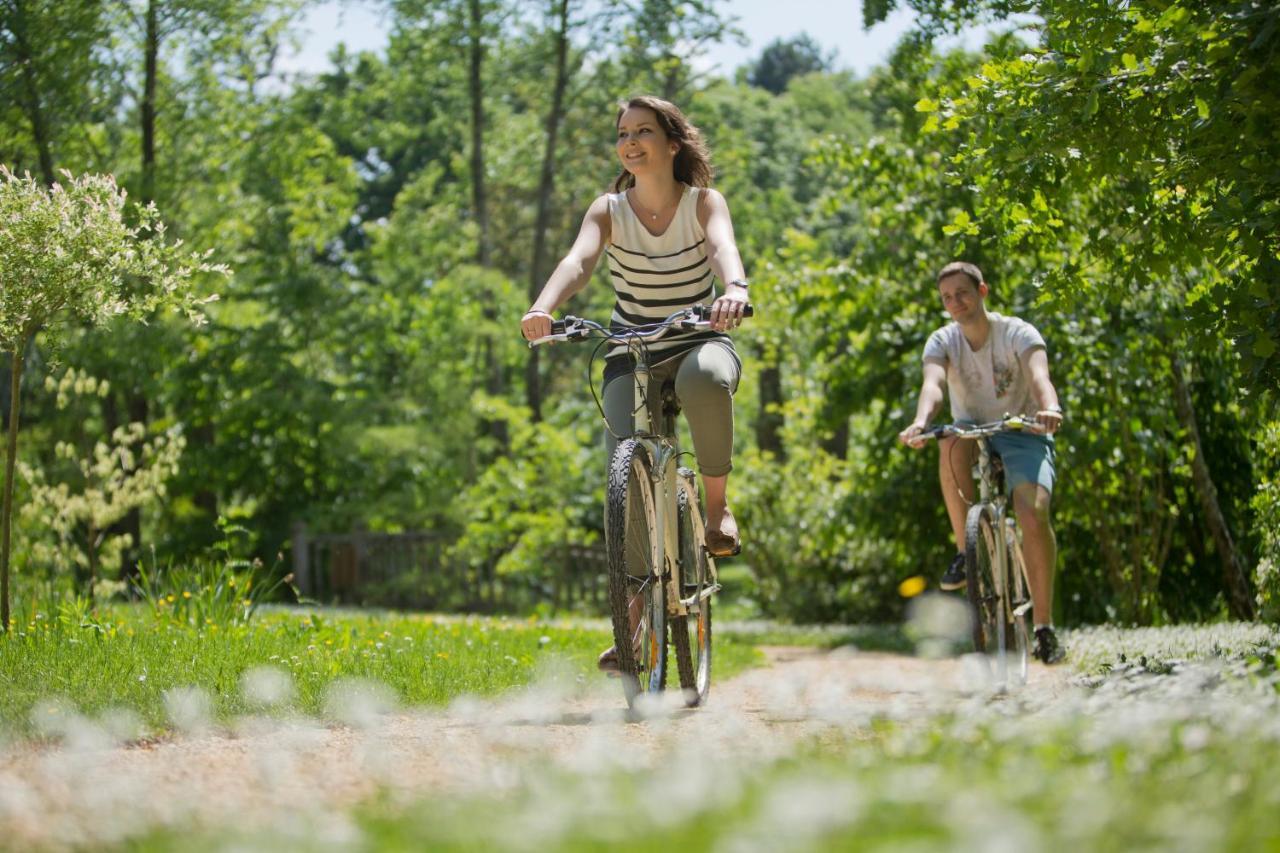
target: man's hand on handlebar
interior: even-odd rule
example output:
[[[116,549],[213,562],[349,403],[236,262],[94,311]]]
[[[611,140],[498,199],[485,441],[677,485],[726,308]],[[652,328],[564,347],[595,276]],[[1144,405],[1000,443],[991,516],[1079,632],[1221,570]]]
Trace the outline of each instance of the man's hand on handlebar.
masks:
[[[925,430],[925,425],[914,422],[898,434],[898,438],[901,443],[909,447],[916,449],[922,448],[925,443],[926,438],[923,434]]]
[[[1063,421],[1063,413],[1060,408],[1054,408],[1044,409],[1037,412],[1034,420],[1035,432],[1052,435],[1059,430]]]

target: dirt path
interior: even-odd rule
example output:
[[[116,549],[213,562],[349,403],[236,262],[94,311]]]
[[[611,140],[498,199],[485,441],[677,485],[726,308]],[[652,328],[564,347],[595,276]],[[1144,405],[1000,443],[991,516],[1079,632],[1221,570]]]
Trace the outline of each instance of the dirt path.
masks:
[[[601,680],[585,687],[561,678],[494,701],[463,700],[443,710],[377,715],[352,711],[353,726],[325,726],[313,720],[243,719],[230,731],[188,736],[140,746],[110,747],[91,737],[52,750],[20,745],[0,754],[0,838],[20,849],[34,846],[63,847],[121,840],[157,826],[184,826],[192,821],[241,827],[295,821],[311,827],[329,820],[340,839],[344,826],[344,809],[377,792],[406,799],[435,790],[460,791],[515,787],[529,770],[549,762],[571,770],[647,766],[678,745],[694,743],[711,758],[749,748],[764,758],[787,753],[798,739],[835,729],[856,734],[878,718],[913,719],[966,702],[991,702],[972,660],[929,660],[881,653],[825,652],[801,648],[768,648],[768,665],[713,688],[710,706],[693,711],[660,706],[643,722],[627,722],[617,682]],[[1055,692],[1068,690],[1065,671],[1035,668],[1028,690]]]

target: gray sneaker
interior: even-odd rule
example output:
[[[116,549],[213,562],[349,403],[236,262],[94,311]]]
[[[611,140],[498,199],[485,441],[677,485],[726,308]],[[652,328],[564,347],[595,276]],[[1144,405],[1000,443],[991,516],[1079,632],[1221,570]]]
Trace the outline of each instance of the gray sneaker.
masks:
[[[964,589],[968,583],[965,571],[965,555],[958,552],[942,576],[939,584],[941,589],[945,591],[952,591]]]

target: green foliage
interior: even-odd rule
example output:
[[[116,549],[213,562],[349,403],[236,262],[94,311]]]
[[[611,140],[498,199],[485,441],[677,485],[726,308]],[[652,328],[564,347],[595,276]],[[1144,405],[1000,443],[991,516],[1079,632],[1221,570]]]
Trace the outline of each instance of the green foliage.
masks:
[[[1261,544],[1259,558],[1255,572],[1255,582],[1260,618],[1273,622],[1280,622],[1280,421],[1272,420],[1263,427],[1258,439],[1258,458],[1262,468],[1252,506]]]
[[[527,410],[487,398],[475,401],[476,408],[489,418],[500,419],[510,428],[510,455],[496,459],[468,489],[459,494],[458,509],[465,522],[461,535],[452,548],[453,555],[475,563],[497,558],[496,567],[499,574],[518,575],[540,583],[561,560],[566,546],[591,544],[601,539],[604,459],[597,440],[599,423],[580,408],[556,413],[547,420],[535,423],[529,419]]]

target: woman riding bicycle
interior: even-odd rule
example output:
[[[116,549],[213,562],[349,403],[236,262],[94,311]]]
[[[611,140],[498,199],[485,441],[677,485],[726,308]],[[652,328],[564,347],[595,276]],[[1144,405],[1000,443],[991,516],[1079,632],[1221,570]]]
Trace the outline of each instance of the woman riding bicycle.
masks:
[[[741,324],[749,289],[725,198],[710,186],[712,173],[708,149],[698,129],[670,102],[651,96],[636,96],[620,104],[616,120],[616,150],[622,169],[609,193],[601,195],[589,207],[576,240],[521,321],[522,333],[530,341],[550,334],[552,313],[588,283],[602,251],[606,253],[616,297],[610,326],[623,329],[661,320],[680,308],[707,302],[715,295],[713,276],[728,284],[712,304],[710,331],[675,332],[651,344],[650,400],[660,400],[663,384],[672,384],[689,425],[702,480],[706,506],[706,546],[717,557],[738,552],[739,530],[725,498],[733,440],[732,399],[740,378],[741,362],[727,333]],[[603,396],[606,421],[606,460],[611,457],[618,437],[630,434],[635,405],[631,363],[625,345],[618,344],[607,354]],[[607,651],[601,665],[609,664]]]

